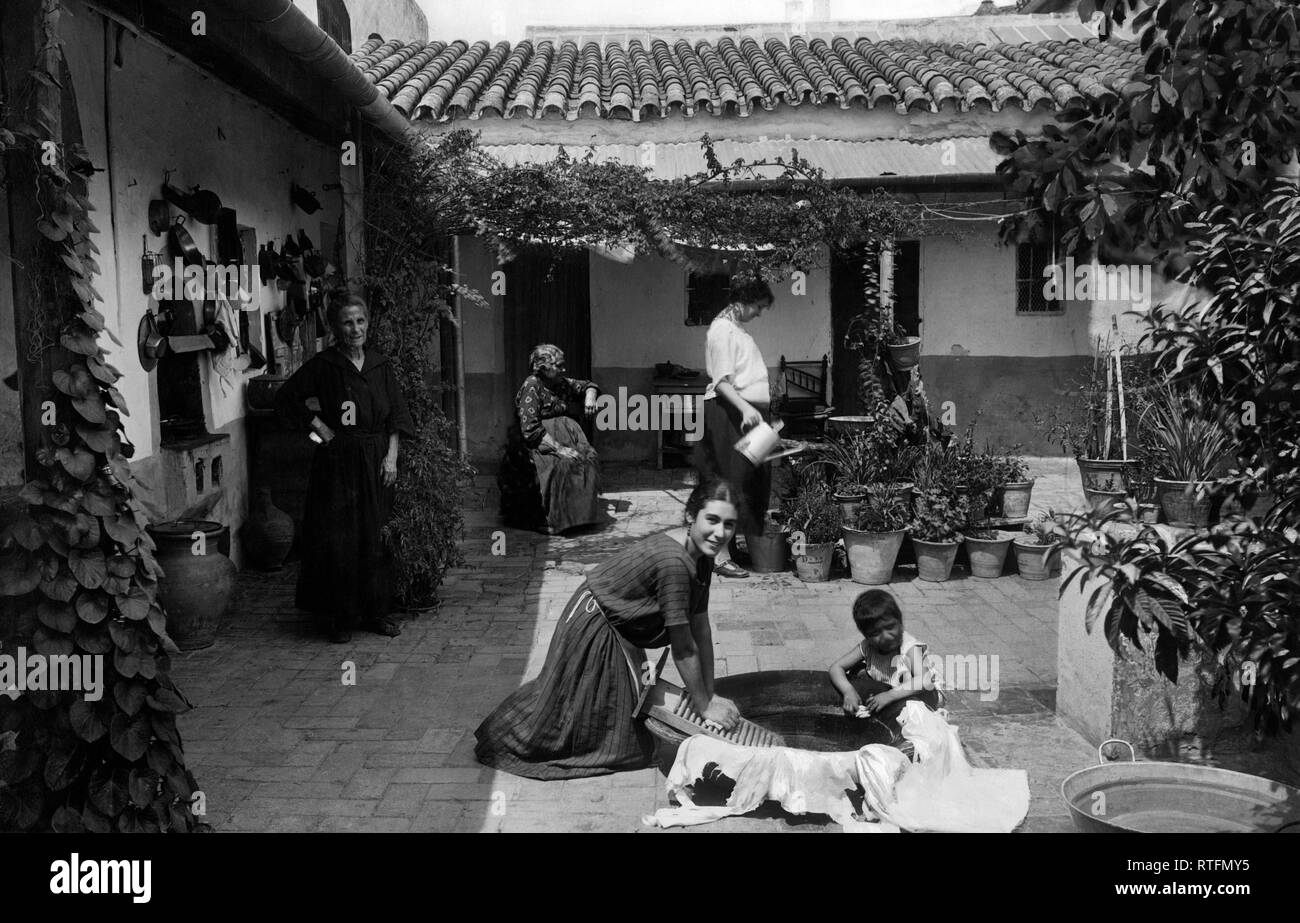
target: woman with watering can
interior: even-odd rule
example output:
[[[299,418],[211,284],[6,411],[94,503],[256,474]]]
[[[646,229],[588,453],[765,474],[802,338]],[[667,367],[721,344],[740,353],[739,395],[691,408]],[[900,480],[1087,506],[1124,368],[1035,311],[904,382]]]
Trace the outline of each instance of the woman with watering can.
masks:
[[[706,372],[710,379],[704,394],[704,435],[696,456],[701,478],[718,477],[738,486],[741,494],[740,532],[760,535],[768,506],[771,485],[769,466],[756,463],[735,449],[735,444],[752,428],[766,422],[770,401],[768,367],[752,336],[743,327],[773,305],[774,296],[769,284],[759,279],[732,278],[728,303],[709,326],[706,347]],[[715,558],[713,572],[723,577],[742,578],[750,576],[732,560],[732,548],[724,547]]]

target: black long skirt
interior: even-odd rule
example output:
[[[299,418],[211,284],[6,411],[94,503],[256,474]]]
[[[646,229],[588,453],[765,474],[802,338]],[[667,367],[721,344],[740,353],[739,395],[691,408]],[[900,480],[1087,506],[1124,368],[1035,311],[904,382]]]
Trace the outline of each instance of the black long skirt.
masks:
[[[498,478],[502,515],[507,524],[518,528],[539,529],[545,526],[556,534],[578,527],[601,522],[599,503],[600,469],[597,455],[577,422],[567,417],[554,417],[542,421],[543,428],[559,445],[576,449],[580,456],[574,460],[531,450],[524,444],[518,423],[512,425]]]
[[[485,765],[528,778],[544,780],[590,777],[653,765],[653,738],[634,714],[640,689],[617,633],[584,583],[565,606],[539,676],[510,694],[476,730],[476,757]]]
[[[318,446],[313,458],[306,497],[300,546],[301,558],[295,601],[298,608],[325,616],[342,628],[353,628],[362,621],[387,615],[391,609],[390,564],[380,533],[391,509],[393,490],[382,485],[381,465],[390,441],[386,434],[355,434],[340,432],[326,445]]]
[[[743,534],[760,534],[770,498],[771,478],[769,465],[755,465],[733,448],[742,437],[741,416],[734,406],[719,397],[704,401],[704,436],[696,450],[696,466],[702,477],[720,477],[726,479],[740,492],[742,499],[737,530]],[[758,407],[760,412],[766,417],[766,407]]]

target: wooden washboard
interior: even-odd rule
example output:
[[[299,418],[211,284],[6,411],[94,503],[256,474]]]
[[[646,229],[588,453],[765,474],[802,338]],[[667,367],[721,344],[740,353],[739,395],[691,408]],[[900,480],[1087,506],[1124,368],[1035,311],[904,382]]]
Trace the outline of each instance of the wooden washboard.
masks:
[[[703,719],[690,704],[689,696],[683,689],[660,677],[653,687],[644,687],[638,705],[638,714],[652,718],[687,736],[701,734],[736,745],[754,747],[785,747],[785,741],[781,736],[743,718],[733,730],[724,732],[706,727]]]

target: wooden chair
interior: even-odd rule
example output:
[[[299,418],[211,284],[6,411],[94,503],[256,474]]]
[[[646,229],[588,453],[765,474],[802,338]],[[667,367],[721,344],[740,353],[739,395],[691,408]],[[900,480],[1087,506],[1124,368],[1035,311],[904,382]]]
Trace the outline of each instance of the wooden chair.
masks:
[[[821,438],[824,434],[825,421],[835,408],[828,406],[829,370],[828,356],[824,354],[819,360],[803,360],[789,361],[783,354],[780,358],[781,392],[777,413],[786,424],[781,436],[788,438]]]

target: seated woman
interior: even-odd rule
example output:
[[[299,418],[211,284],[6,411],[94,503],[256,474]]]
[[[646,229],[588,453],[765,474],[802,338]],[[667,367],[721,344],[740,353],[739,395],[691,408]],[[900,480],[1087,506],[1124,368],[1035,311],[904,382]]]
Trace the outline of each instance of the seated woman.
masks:
[[[598,510],[599,472],[598,458],[579,424],[567,415],[569,402],[585,394],[584,411],[589,416],[595,413],[598,388],[593,382],[565,377],[564,352],[551,344],[541,344],[533,350],[528,361],[532,372],[525,380],[516,397],[517,420],[509,432],[506,450],[498,477],[502,517],[512,526],[554,534],[600,521]]]
[[[686,528],[648,536],[594,568],[563,609],[539,677],[511,693],[476,730],[476,755],[483,764],[529,778],[547,780],[594,776],[653,765],[653,738],[634,714],[642,684],[655,681],[644,650],[668,645],[696,713],[730,731],[741,717],[734,703],[714,693],[714,661],[708,605],[713,558],[732,536],[736,526],[736,492],[727,482],[714,480],[697,485],[686,504]]]

